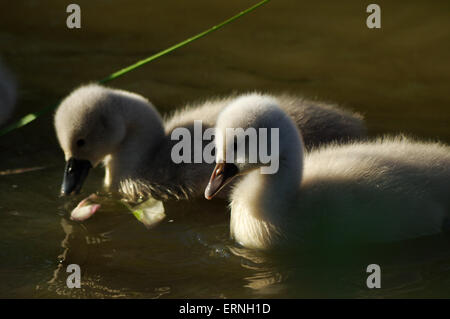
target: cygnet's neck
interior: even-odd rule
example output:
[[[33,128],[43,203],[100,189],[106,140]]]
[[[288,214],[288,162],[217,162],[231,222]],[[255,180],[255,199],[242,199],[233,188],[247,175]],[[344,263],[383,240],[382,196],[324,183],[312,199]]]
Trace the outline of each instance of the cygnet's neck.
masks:
[[[135,107],[132,105],[121,107],[119,111],[125,125],[126,131],[124,138],[115,152],[107,156],[104,161],[106,169],[105,182],[105,186],[115,188],[119,186],[120,181],[126,178],[132,178],[139,174],[142,161],[149,160],[150,154],[155,153],[155,149],[159,147],[164,138],[164,133],[163,122],[159,114],[154,108],[144,104],[140,103]]]
[[[303,163],[303,143],[301,137],[296,130],[280,135],[280,159],[278,172],[274,174],[261,174],[260,169],[255,170],[243,178],[234,189],[231,198],[231,221],[230,228],[232,237],[245,246],[251,248],[268,248],[285,235],[280,230],[289,222],[287,214],[295,200],[298,193],[302,177]]]

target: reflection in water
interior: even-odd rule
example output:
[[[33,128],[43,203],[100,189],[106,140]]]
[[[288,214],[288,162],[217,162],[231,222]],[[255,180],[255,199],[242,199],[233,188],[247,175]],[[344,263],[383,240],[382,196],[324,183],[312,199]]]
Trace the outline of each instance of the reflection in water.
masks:
[[[274,294],[272,295],[280,294],[281,292],[282,285],[276,285],[283,282],[283,275],[278,271],[276,267],[269,265],[270,261],[263,253],[244,248],[233,246],[229,246],[229,250],[236,256],[241,257],[241,266],[245,269],[251,270],[252,274],[243,279],[247,282],[244,286],[258,291],[259,294],[265,295]]]
[[[223,202],[212,202],[209,210],[218,213],[205,219],[205,214],[195,202],[184,214],[179,212],[182,202],[168,202],[167,207],[168,218],[155,228],[149,231],[128,212],[111,205],[109,210],[104,210],[81,225],[64,217],[59,221],[65,236],[61,242],[62,253],[57,257],[58,263],[49,281],[38,286],[36,297],[83,297],[196,298],[214,297],[219,298],[244,297],[248,298],[305,297],[385,297],[422,296],[430,285],[435,286],[433,293],[440,296],[449,296],[450,254],[450,240],[446,235],[388,245],[359,248],[314,247],[309,250],[299,250],[295,252],[264,252],[247,249],[237,245],[228,238],[228,216]],[[366,286],[366,266],[374,262],[382,266],[382,290],[368,290]],[[82,274],[82,289],[70,289],[66,287],[67,266],[73,263],[80,265]]]
[[[381,297],[396,297],[422,295],[427,286],[433,283],[438,284],[434,291],[444,296],[450,296],[450,289],[448,278],[446,286],[440,283],[440,277],[450,273],[450,238],[446,236],[432,236],[432,237],[392,244],[352,248],[344,247],[328,249],[322,246],[319,251],[297,251],[300,253],[264,253],[234,246],[229,246],[230,251],[236,256],[241,257],[241,267],[251,270],[251,274],[243,278],[247,282],[244,286],[254,290],[258,297],[272,297],[281,295],[295,298],[302,297],[346,297],[350,298]],[[382,274],[382,290],[368,290],[366,284],[366,280],[369,275],[366,271],[367,266],[373,263],[381,264]],[[440,269],[433,274],[427,269]]]
[[[448,273],[450,269],[450,251],[447,238],[433,238],[380,247],[371,247],[365,250],[352,250],[305,252],[298,254],[266,253],[238,247],[227,239],[227,223],[201,225],[177,228],[176,233],[166,232],[178,222],[176,218],[149,236],[141,236],[148,231],[137,231],[138,227],[144,228],[132,219],[128,221],[128,230],[112,222],[106,229],[103,221],[85,226],[73,223],[63,218],[60,223],[66,234],[61,246],[65,250],[59,257],[60,262],[49,284],[49,290],[61,296],[82,297],[144,297],[148,298],[192,296],[199,297],[233,297],[227,291],[241,291],[241,297],[274,297],[282,295],[289,297],[378,297],[392,297],[420,293],[435,278],[425,270],[437,263]],[[369,291],[365,285],[367,265],[376,262],[381,264],[383,273],[383,291]],[[71,263],[80,264],[82,271],[82,290],[68,289],[65,283],[67,276],[65,269]],[[121,224],[127,219],[128,215],[122,215],[119,220]],[[194,290],[192,284],[200,280]],[[159,243],[160,249],[153,249]],[[435,247],[431,252],[428,247]]]
[[[124,297],[119,288],[115,290],[102,286],[97,283],[98,279],[91,277],[85,273],[82,279],[83,281],[83,286],[81,290],[77,289],[68,289],[66,285],[66,281],[68,274],[66,271],[68,265],[73,264],[79,265],[83,271],[86,269],[87,261],[89,257],[89,252],[91,245],[99,245],[110,240],[107,233],[100,234],[94,237],[88,234],[86,227],[71,222],[65,218],[61,218],[61,226],[65,234],[65,236],[61,243],[63,251],[57,258],[58,264],[53,274],[53,276],[48,282],[50,290],[61,296],[80,297],[94,296],[101,297],[105,296],[116,297]]]

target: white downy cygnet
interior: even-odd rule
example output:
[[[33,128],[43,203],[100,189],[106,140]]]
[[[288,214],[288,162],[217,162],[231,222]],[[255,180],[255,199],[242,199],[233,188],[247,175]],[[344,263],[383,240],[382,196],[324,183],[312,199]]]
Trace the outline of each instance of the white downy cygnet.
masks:
[[[9,72],[3,67],[0,62],[0,127],[8,120],[12,113],[15,104],[16,98],[16,86],[15,82]]]
[[[288,246],[297,247],[314,241],[324,243],[374,243],[398,241],[439,233],[449,225],[450,147],[439,143],[418,142],[402,137],[387,137],[372,141],[353,142],[345,145],[330,144],[306,153],[301,135],[295,124],[279,106],[279,102],[274,97],[253,95],[237,99],[224,109],[218,117],[216,127],[216,165],[204,196],[209,199],[216,195],[233,177],[243,175],[235,184],[230,194],[231,210],[230,231],[233,238],[244,247],[255,249],[269,249]],[[274,174],[262,174],[260,169],[268,166],[260,161],[250,161],[248,143],[243,147],[246,151],[235,156],[234,163],[227,162],[227,153],[240,148],[238,139],[226,139],[226,128],[269,128],[268,140],[272,149],[270,128],[277,128],[279,132],[279,170]]]
[[[130,198],[134,199],[150,195],[158,199],[173,198],[182,199],[202,196],[214,164],[200,163],[174,163],[171,157],[172,147],[180,141],[171,139],[171,132],[178,127],[185,127],[193,134],[195,120],[202,120],[202,129],[213,128],[220,111],[237,96],[211,100],[176,111],[170,118],[163,120],[152,104],[140,95],[94,84],[90,84],[77,89],[64,99],[56,111],[54,123],[58,140],[64,152],[67,163],[62,189],[63,194],[75,193],[79,191],[90,167],[94,167],[103,162],[106,169],[104,185],[112,191],[118,191]],[[334,105],[311,101],[282,94],[279,98],[281,106],[294,120],[304,133],[305,144],[309,148],[334,141],[346,141],[366,137],[366,129],[362,117],[358,114],[344,110]],[[259,99],[260,94],[248,94],[249,98]],[[203,141],[203,148],[209,142]]]

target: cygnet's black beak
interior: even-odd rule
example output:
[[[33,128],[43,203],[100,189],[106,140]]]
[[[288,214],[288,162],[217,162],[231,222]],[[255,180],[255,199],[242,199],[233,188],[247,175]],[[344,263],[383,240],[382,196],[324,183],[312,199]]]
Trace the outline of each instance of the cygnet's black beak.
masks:
[[[212,174],[209,182],[205,190],[205,198],[209,200],[211,199],[225,186],[239,173],[239,169],[236,165],[228,163],[218,163],[215,168]]]
[[[61,187],[61,195],[69,195],[73,193],[76,194],[80,192],[82,186],[84,181],[88,174],[89,170],[92,166],[89,160],[79,160],[74,158],[70,158],[67,162],[65,168],[62,186]]]

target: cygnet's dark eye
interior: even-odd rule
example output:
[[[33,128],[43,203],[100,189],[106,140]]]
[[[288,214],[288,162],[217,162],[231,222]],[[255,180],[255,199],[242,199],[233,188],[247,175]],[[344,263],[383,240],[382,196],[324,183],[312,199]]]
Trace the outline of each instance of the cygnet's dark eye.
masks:
[[[78,147],[81,147],[85,145],[85,140],[83,139],[78,139],[76,143]]]

